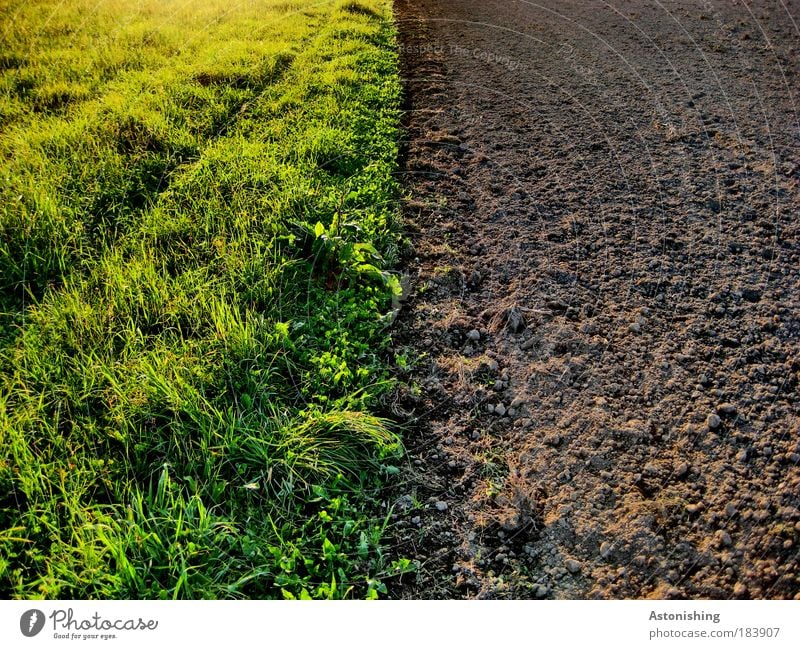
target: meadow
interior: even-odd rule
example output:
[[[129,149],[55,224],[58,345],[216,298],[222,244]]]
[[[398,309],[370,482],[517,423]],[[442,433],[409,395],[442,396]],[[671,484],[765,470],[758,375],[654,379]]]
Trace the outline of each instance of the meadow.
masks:
[[[386,362],[393,299],[401,289],[390,270],[398,248],[396,165],[400,98],[395,37],[388,0],[250,0],[241,2],[166,0],[0,0],[0,596],[8,598],[376,598],[386,591],[386,579],[410,569],[408,561],[385,561],[380,545],[388,514],[379,499],[403,450],[399,438],[375,412],[391,384]]]

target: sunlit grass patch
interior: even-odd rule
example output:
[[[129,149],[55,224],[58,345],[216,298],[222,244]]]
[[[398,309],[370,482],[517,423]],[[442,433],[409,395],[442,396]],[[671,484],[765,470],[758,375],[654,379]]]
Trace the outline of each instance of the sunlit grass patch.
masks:
[[[369,413],[389,383],[382,358],[395,280],[388,271],[396,240],[395,205],[399,88],[388,2],[330,3],[256,1],[233,5],[220,2],[39,2],[0,4],[5,26],[0,64],[0,594],[13,597],[375,597],[383,590],[381,580],[404,567],[384,565],[379,544],[386,513],[375,518],[377,497],[401,444],[386,422]]]

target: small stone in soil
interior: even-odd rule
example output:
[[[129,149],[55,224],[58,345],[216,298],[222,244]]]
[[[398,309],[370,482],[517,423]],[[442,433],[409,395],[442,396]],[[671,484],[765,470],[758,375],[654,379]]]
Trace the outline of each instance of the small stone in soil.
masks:
[[[713,413],[709,415],[706,420],[706,423],[709,429],[713,430],[717,429],[720,425],[721,421],[720,417],[716,414]]]
[[[447,511],[448,507],[447,503],[443,501],[437,501],[434,505],[435,508],[440,512],[442,512]]]
[[[581,568],[581,563],[574,559],[567,559],[564,564],[568,571],[573,574],[580,572]]]
[[[674,473],[677,478],[681,478],[685,476],[688,472],[690,467],[688,463],[684,461],[676,465],[674,469]]]
[[[737,414],[737,408],[734,404],[728,403],[722,403],[717,406],[717,412],[721,415],[727,415],[731,416]]]
[[[419,516],[415,516],[411,519],[411,523],[415,525],[420,525],[421,523],[421,517]]]
[[[744,597],[747,593],[747,588],[743,583],[737,582],[734,587],[734,595],[737,597]]]
[[[472,341],[477,343],[480,339],[480,332],[476,329],[471,329],[467,334],[467,338]]]
[[[730,535],[727,531],[723,530],[717,530],[717,537],[718,541],[721,546],[730,547],[732,544],[732,539]]]
[[[651,462],[649,462],[644,465],[643,470],[643,474],[650,476],[657,476],[659,472],[657,465]]]
[[[413,500],[412,496],[408,495],[404,495],[397,499],[396,504],[401,510],[405,510],[410,509],[413,505]]]
[[[507,311],[507,320],[506,325],[509,331],[513,333],[517,333],[521,331],[525,328],[525,320],[521,312],[513,307]]]
[[[495,406],[494,410],[494,414],[495,414],[502,417],[506,414],[506,409],[503,403],[501,402]]]

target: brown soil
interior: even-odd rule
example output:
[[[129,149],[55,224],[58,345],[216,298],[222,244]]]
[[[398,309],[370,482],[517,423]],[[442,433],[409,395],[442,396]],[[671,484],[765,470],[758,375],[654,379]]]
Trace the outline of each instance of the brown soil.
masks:
[[[527,2],[508,0],[397,0],[396,7],[407,93],[406,219],[413,250],[406,265],[414,286],[399,318],[394,340],[403,387],[395,396],[394,413],[407,421],[408,478],[394,496],[397,554],[420,561],[419,572],[394,585],[393,596],[423,598],[797,598],[800,591],[800,469],[797,386],[800,369],[800,312],[798,56],[800,6],[793,0],[708,1],[636,0]]]

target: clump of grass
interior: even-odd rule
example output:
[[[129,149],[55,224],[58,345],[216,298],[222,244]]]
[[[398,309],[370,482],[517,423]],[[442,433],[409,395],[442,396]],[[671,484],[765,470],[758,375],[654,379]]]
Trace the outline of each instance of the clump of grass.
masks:
[[[401,446],[386,422],[369,413],[389,381],[381,357],[387,341],[386,318],[397,283],[387,271],[395,244],[396,164],[399,87],[388,1],[372,0],[337,5],[265,0],[232,7],[227,3],[124,2],[74,2],[19,5],[0,47],[0,333],[0,596],[57,598],[116,597],[374,597],[385,590],[381,580],[409,564],[385,565],[379,548],[385,518],[376,516],[378,495]]]

